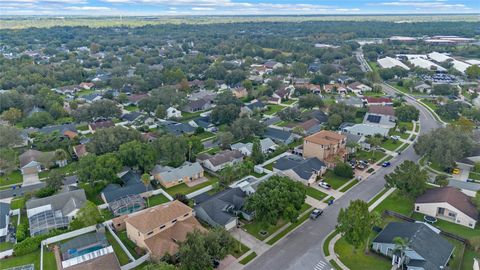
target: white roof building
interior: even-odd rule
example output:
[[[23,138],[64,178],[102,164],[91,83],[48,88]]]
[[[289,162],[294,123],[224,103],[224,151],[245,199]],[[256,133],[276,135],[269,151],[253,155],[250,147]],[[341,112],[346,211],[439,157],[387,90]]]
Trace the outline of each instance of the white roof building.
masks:
[[[446,71],[446,69],[428,60],[420,58],[415,58],[413,59],[409,59],[409,62],[415,66],[418,67],[431,70],[444,71]]]
[[[429,53],[428,56],[429,58],[437,62],[443,62],[448,60],[452,58],[445,54],[436,52],[431,52],[433,53]]]
[[[461,61],[455,59],[455,60],[452,61],[453,65],[453,69],[454,68],[460,72],[463,73],[465,73],[466,69],[471,66],[471,65]]]
[[[386,58],[378,59],[377,61],[379,65],[383,68],[392,68],[397,66],[402,68],[406,70],[410,70],[410,68],[400,61],[396,59],[389,57],[384,57]]]
[[[472,59],[468,59],[470,60],[466,60],[465,62],[472,65],[480,65],[480,60]]]

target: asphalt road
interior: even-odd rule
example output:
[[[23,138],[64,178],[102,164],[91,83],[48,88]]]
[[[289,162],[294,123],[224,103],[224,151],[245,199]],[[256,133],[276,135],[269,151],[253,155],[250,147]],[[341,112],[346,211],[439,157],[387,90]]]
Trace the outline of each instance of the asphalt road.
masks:
[[[259,270],[278,270],[282,269],[297,270],[309,269],[322,270],[327,270],[332,268],[326,260],[323,253],[323,241],[328,234],[335,229],[337,218],[340,209],[348,206],[351,200],[361,199],[365,201],[369,200],[382,190],[385,184],[384,176],[392,172],[396,166],[406,160],[418,161],[420,157],[415,154],[412,145],[400,155],[391,160],[392,166],[387,168],[381,168],[376,173],[352,188],[344,195],[324,210],[324,214],[315,221],[309,220],[292,233],[278,243],[247,266],[244,269]],[[413,105],[420,110],[420,123],[421,127],[420,132],[422,134],[434,129],[443,126],[435,120],[431,113],[411,98],[405,97],[408,103]],[[395,95],[397,93],[392,88],[385,84],[381,86],[387,94]]]

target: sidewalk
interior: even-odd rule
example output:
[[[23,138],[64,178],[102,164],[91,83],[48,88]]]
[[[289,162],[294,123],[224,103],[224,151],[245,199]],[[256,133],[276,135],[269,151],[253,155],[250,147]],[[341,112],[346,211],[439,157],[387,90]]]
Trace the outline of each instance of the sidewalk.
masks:
[[[349,268],[343,264],[336,254],[335,253],[334,247],[336,242],[341,238],[341,234],[337,234],[336,236],[332,238],[328,245],[328,248],[330,255],[325,257],[325,258],[327,261],[334,260],[338,265],[338,266],[344,270],[349,270]]]
[[[369,211],[371,211],[377,206],[386,198],[397,189],[395,188],[391,188],[386,192],[371,205],[369,207]]]

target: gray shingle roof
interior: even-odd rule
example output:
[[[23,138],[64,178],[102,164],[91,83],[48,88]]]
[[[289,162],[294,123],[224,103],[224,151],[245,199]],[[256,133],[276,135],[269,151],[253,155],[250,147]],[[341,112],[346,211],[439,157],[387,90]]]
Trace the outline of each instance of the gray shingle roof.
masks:
[[[74,190],[60,193],[44,198],[32,199],[26,202],[26,208],[27,210],[35,208],[46,205],[50,205],[54,211],[60,210],[64,216],[66,215],[73,211],[73,210],[82,208],[86,201],[86,197],[85,193],[83,189],[78,189]]]
[[[234,188],[232,189],[228,189],[220,192],[207,199],[196,206],[195,209],[202,208],[211,220],[212,219],[215,223],[223,226],[232,221],[236,216],[232,211],[238,211],[242,209],[244,205],[246,198],[246,194],[239,188]],[[231,211],[227,209],[230,205],[232,207]]]
[[[130,170],[124,174],[120,178],[124,184],[121,186],[117,184],[110,184],[102,190],[103,195],[108,203],[129,195],[140,194],[148,190],[152,190],[151,184],[146,188],[141,180],[140,175]]]
[[[6,216],[8,216],[10,212],[10,204],[6,203],[0,202],[0,228],[4,228],[8,225],[6,222]]]
[[[290,155],[281,158],[274,164],[274,168],[283,171],[289,170],[293,170],[298,176],[305,180],[310,179],[314,171],[320,171],[323,167],[327,167],[324,163],[317,158],[312,158],[304,159],[298,156],[294,155]]]
[[[373,242],[382,243],[393,243],[393,239],[396,237],[407,238],[409,248],[419,254],[425,260],[410,260],[409,265],[421,266],[426,270],[439,270],[441,266],[445,266],[449,258],[453,251],[454,247],[450,242],[435,232],[425,224],[421,223],[413,223],[391,222],[376,237]]]
[[[202,166],[197,162],[193,163],[187,162],[181,166],[177,168],[173,168],[164,166],[156,165],[152,171],[152,174],[159,174],[162,180],[167,182],[176,181],[185,177],[192,177],[202,172],[203,170]]]
[[[279,129],[268,127],[265,132],[264,135],[264,136],[272,139],[273,140],[286,142],[292,135],[292,133]]]

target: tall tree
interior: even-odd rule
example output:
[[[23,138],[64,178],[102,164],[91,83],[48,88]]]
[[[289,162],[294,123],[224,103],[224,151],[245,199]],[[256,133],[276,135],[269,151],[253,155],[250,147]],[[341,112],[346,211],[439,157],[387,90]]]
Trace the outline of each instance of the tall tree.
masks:
[[[204,236],[199,230],[195,230],[192,232],[187,234],[187,238],[182,244],[179,249],[180,269],[185,270],[201,270],[208,269],[212,268],[212,259],[205,247],[206,245],[206,241]]]
[[[4,125],[0,125],[0,148],[6,148],[21,144],[23,141],[21,135],[21,131],[17,128],[12,126]]]
[[[12,125],[14,125],[20,121],[22,117],[22,111],[16,108],[11,108],[6,111],[5,111],[1,114],[1,118],[6,121],[7,121]]]
[[[290,180],[288,177],[273,176],[260,184],[256,192],[247,199],[246,208],[255,212],[257,221],[273,225],[280,219],[295,221],[299,214],[306,197],[306,191],[304,186],[299,182]]]
[[[265,157],[263,153],[262,152],[260,141],[261,140],[255,139],[252,146],[252,152],[251,157],[254,163],[256,164],[260,164],[264,162]]]
[[[346,241],[352,245],[357,248],[365,244],[365,243],[368,238],[372,228],[378,220],[375,216],[376,215],[369,212],[367,203],[361,200],[355,200],[350,202],[350,205],[346,208],[341,209],[337,219],[338,223],[337,226],[337,230],[342,234]]]
[[[148,188],[150,184],[150,175],[146,173],[144,173],[143,175],[142,173],[141,180],[145,187],[145,190],[147,193],[148,189]],[[147,196],[147,205],[150,206],[149,201],[149,196]]]
[[[395,168],[393,172],[385,176],[387,186],[391,187],[395,187],[404,195],[411,198],[415,198],[424,193],[426,189],[428,176],[427,172],[418,165],[411,161],[407,160]]]

